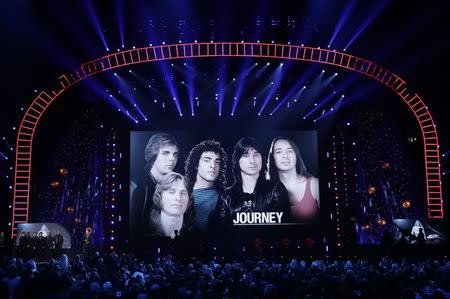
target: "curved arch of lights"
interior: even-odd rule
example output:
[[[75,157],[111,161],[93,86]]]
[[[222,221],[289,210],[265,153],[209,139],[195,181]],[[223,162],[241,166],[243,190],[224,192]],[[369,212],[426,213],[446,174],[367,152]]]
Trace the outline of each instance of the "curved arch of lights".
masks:
[[[345,53],[332,50],[286,44],[239,42],[213,42],[209,43],[185,43],[145,47],[110,54],[83,64],[73,72],[60,76],[56,88],[52,90],[40,92],[28,108],[19,127],[16,143],[16,150],[14,192],[12,222],[12,237],[16,235],[17,224],[28,222],[28,218],[30,195],[30,182],[32,155],[32,143],[35,131],[41,117],[52,102],[71,86],[95,74],[121,67],[134,64],[174,59],[225,56],[286,59],[321,63],[340,67],[361,73],[380,82],[394,91],[407,105],[414,114],[421,129],[424,145],[428,218],[443,218],[444,213],[443,209],[438,138],[435,124],[429,111],[420,96],[409,89],[405,81],[390,71],[374,63]]]

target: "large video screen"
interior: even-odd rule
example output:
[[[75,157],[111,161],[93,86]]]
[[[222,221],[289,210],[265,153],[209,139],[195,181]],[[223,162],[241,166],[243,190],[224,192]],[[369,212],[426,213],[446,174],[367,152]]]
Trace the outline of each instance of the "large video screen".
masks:
[[[130,138],[130,235],[131,239],[153,236],[164,236],[168,237],[206,235],[218,238],[254,228],[276,230],[281,232],[291,226],[311,226],[318,225],[320,221],[320,205],[317,152],[317,131],[258,131],[253,134],[241,134],[221,129],[220,132],[205,133],[186,131],[132,131]]]

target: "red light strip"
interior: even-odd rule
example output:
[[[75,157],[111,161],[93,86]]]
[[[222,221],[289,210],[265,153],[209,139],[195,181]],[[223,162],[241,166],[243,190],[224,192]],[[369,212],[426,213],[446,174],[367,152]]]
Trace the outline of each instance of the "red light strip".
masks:
[[[16,144],[15,177],[12,222],[12,238],[16,235],[17,224],[28,222],[32,145],[35,130],[42,115],[48,107],[60,94],[73,85],[86,78],[98,73],[121,67],[142,63],[164,60],[203,57],[230,56],[285,59],[300,61],[307,61],[331,65],[358,72],[378,81],[390,88],[402,98],[413,112],[421,128],[424,144],[424,154],[425,160],[428,218],[435,218],[442,219],[444,215],[442,196],[439,149],[436,127],[430,113],[420,97],[416,94],[412,96],[407,87],[405,81],[395,74],[383,68],[372,62],[341,52],[304,46],[300,46],[284,44],[241,42],[213,42],[209,43],[190,43],[143,47],[111,54],[83,64],[72,73],[60,76],[57,89],[46,92],[41,92],[34,100],[26,112],[19,127]],[[183,51],[178,51],[178,47],[182,47]],[[431,150],[433,155],[429,154]]]

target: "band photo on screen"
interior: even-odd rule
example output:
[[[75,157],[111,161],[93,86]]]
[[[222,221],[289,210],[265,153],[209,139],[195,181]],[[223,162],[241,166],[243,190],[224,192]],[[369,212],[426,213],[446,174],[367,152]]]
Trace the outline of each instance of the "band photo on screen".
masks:
[[[276,227],[281,232],[288,226],[307,226],[320,224],[320,203],[317,152],[317,135],[315,131],[264,132],[263,136],[259,133],[231,137],[225,131],[200,135],[191,132],[173,131],[132,131],[130,138],[130,237],[132,241],[152,236],[171,237],[194,235],[208,235],[216,237],[253,227]]]

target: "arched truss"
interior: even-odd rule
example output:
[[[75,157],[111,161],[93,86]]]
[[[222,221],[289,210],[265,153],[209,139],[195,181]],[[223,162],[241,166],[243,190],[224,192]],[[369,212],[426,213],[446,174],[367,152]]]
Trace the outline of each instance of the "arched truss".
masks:
[[[32,156],[32,143],[35,131],[41,117],[52,102],[71,86],[86,78],[105,71],[133,64],[185,58],[227,56],[284,59],[314,62],[336,66],[358,72],[378,81],[393,90],[408,106],[414,114],[421,129],[423,138],[426,176],[428,218],[444,218],[442,195],[438,138],[435,124],[427,107],[419,96],[408,89],[407,83],[395,74],[371,62],[345,53],[324,49],[293,45],[241,42],[213,42],[209,43],[192,43],[152,46],[113,53],[89,62],[82,65],[72,73],[60,76],[56,89],[40,92],[26,111],[19,128],[16,144],[15,174],[12,225],[12,237],[16,234],[17,224],[27,222],[30,196],[30,180]]]

